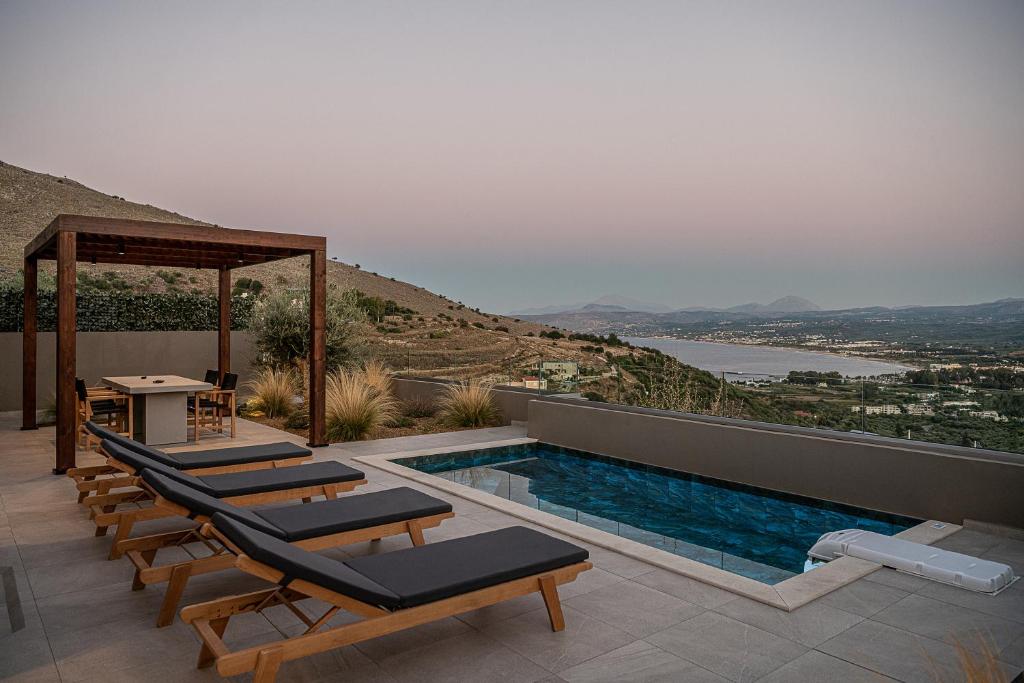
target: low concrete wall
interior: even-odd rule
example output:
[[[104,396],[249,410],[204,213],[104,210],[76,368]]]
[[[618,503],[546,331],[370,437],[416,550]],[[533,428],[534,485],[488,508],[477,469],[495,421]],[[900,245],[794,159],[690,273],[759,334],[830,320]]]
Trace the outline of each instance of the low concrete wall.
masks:
[[[499,387],[493,388],[494,401],[501,414],[503,423],[507,425],[514,421],[519,422],[528,420],[528,404],[534,400],[546,400],[554,395],[547,396],[536,391],[513,387]],[[394,381],[394,390],[397,397],[403,400],[413,399],[436,400],[447,386],[457,382],[438,379],[423,379],[398,376]]]
[[[554,399],[529,402],[528,435],[543,442],[725,480],[893,513],[960,524],[969,519],[1024,529],[1024,456],[966,448],[844,434],[718,418],[708,418]]]
[[[94,385],[102,376],[156,374],[173,374],[202,379],[206,368],[217,368],[217,331],[195,332],[79,332],[77,336],[77,375]],[[0,411],[21,410],[22,346],[22,333],[0,333]],[[38,336],[37,359],[37,407],[42,410],[55,390],[55,353],[56,335],[52,332],[40,332]],[[242,381],[246,380],[254,354],[251,338],[248,332],[232,332],[232,369],[239,373]]]

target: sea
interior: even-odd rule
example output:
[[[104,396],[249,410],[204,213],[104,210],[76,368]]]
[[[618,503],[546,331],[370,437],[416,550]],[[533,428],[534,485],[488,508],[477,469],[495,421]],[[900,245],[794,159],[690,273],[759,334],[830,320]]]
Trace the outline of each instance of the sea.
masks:
[[[865,377],[906,372],[914,368],[896,363],[828,353],[767,346],[722,343],[663,338],[622,337],[634,345],[655,348],[689,365],[720,375],[724,373],[728,381],[763,378],[782,378],[792,371],[838,372],[847,377]]]

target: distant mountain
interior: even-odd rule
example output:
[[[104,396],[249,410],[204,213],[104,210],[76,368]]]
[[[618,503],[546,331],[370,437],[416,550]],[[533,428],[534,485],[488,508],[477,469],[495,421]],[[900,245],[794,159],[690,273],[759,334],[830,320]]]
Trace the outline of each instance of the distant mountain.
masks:
[[[647,313],[666,313],[672,311],[671,307],[661,304],[643,301],[620,295],[610,294],[589,302],[571,304],[553,305],[515,310],[508,315],[525,316],[547,315],[585,311],[591,312],[602,311],[608,312],[619,311],[631,311]]]
[[[776,300],[768,304],[752,303],[736,306],[726,309],[731,312],[759,314],[768,313],[796,313],[822,310],[818,305],[804,298],[790,295]]]

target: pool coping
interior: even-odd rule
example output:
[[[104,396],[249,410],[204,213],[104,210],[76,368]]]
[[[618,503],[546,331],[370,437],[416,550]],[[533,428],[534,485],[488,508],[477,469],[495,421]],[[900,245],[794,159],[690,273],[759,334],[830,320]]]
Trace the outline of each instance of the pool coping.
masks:
[[[352,457],[356,461],[469,500],[551,530],[621,554],[785,611],[792,611],[812,601],[881,569],[882,565],[851,557],[844,557],[817,568],[813,571],[795,576],[773,585],[767,584],[548,513],[460,484],[392,462],[397,459],[537,443],[537,438],[517,438],[412,450],[405,450]],[[929,520],[895,535],[899,538],[925,544],[931,544],[961,529],[960,525]]]

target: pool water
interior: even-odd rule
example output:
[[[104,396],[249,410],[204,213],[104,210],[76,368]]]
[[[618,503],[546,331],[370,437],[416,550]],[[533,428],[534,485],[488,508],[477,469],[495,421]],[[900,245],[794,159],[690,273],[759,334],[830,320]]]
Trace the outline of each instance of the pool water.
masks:
[[[574,521],[769,584],[777,583],[804,571],[807,551],[824,532],[850,528],[858,528],[891,535],[918,524],[918,520],[709,478],[539,443],[396,459],[395,463],[484,491]]]

